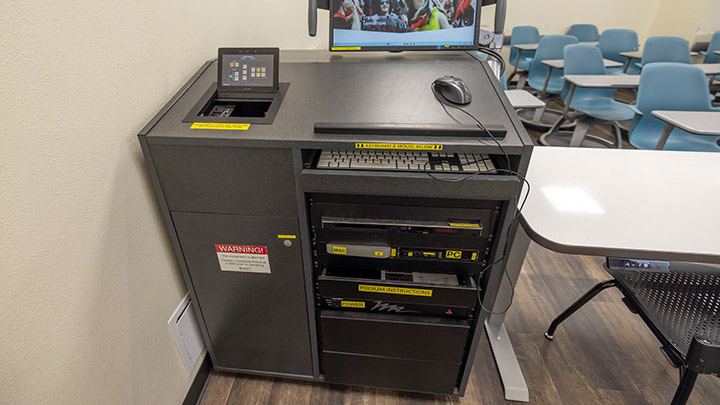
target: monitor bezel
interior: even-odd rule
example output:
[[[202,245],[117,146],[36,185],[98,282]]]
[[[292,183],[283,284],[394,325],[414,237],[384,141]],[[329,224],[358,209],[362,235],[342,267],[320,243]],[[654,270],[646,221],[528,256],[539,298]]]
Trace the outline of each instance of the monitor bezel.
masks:
[[[475,29],[473,45],[456,45],[444,46],[440,48],[437,45],[433,46],[364,46],[357,47],[349,46],[334,46],[334,10],[335,0],[329,0],[330,9],[329,12],[329,39],[328,48],[330,52],[352,52],[375,51],[386,51],[390,52],[411,51],[441,51],[460,50],[458,51],[477,50],[479,47],[479,38],[481,26],[481,11],[483,0],[476,0],[475,21]]]
[[[217,81],[218,95],[225,97],[238,94],[257,93],[276,93],[279,88],[279,48],[218,48],[218,64]],[[273,55],[273,84],[270,86],[222,86],[222,69],[223,57],[226,55]]]

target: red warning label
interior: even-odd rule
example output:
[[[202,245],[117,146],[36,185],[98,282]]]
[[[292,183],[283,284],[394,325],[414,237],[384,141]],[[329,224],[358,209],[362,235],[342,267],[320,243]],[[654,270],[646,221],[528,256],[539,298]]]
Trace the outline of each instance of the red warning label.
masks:
[[[215,244],[216,252],[221,271],[260,273],[271,273],[268,254],[267,247],[263,246],[233,245],[225,244]]]

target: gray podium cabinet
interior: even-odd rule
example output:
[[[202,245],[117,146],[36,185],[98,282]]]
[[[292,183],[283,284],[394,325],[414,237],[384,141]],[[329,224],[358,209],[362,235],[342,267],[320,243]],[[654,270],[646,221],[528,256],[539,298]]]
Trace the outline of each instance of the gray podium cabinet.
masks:
[[[324,51],[281,52],[280,80],[285,92],[273,121],[249,117],[242,121],[251,125],[244,130],[192,129],[194,122],[222,122],[197,115],[214,86],[216,63],[209,60],[138,135],[156,194],[213,363],[218,370],[250,374],[383,387],[420,392],[464,394],[486,314],[479,310],[467,319],[402,318],[322,309],[317,293],[317,254],[309,209],[313,196],[355,196],[359,199],[400,198],[441,207],[444,201],[469,211],[474,202],[497,205],[492,247],[484,260],[495,261],[503,252],[522,183],[516,175],[485,174],[457,183],[436,180],[424,173],[321,170],[312,165],[320,150],[353,150],[359,142],[401,142],[441,144],[445,153],[487,153],[500,163],[510,159],[511,169],[524,174],[533,145],[487,66],[469,53],[412,53],[405,55],[355,55],[333,56]],[[448,73],[466,79],[475,101],[466,109],[488,125],[504,126],[508,132],[501,143],[508,156],[491,140],[463,137],[417,137],[333,134],[316,134],[313,128],[315,122],[454,124],[430,93],[430,82]],[[480,285],[485,306],[492,306],[503,273],[500,268],[486,272]],[[447,340],[427,343],[443,346],[443,350],[427,350],[419,340],[424,337]],[[384,372],[393,378],[378,380],[366,376]],[[393,342],[375,342],[385,336]]]

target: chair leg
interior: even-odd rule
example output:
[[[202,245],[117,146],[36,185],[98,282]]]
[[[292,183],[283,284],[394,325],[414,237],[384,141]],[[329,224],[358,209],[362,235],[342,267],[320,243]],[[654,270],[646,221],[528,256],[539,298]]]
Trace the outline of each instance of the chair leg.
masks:
[[[546,339],[553,340],[554,338],[554,333],[559,324],[569,317],[598,294],[602,291],[608,288],[617,286],[616,280],[607,280],[596,285],[590,290],[553,320],[545,335]]]
[[[671,403],[673,405],[682,405],[686,404],[688,400],[697,379],[698,373],[692,371],[686,368],[683,373],[678,387]]]
[[[615,131],[617,145],[617,149],[622,149],[622,134],[621,129],[619,123],[616,121],[611,124]]]

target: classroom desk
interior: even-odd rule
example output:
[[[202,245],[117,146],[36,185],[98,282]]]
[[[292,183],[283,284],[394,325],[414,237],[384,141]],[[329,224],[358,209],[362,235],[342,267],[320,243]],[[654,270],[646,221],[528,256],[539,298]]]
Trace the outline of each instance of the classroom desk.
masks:
[[[531,44],[523,44],[511,45],[511,48],[514,48],[518,50],[516,60],[515,58],[514,67],[513,74],[517,73],[518,68],[521,51],[533,51],[537,50],[539,43],[533,43]],[[597,46],[600,42],[582,42],[579,44],[587,44]]]
[[[513,108],[518,109],[534,109],[541,108],[545,107],[545,103],[541,100],[534,96],[526,90],[506,90],[505,93]]]
[[[564,59],[551,59],[542,61],[542,63],[548,67],[548,70],[543,88],[542,95],[544,99],[546,92],[548,86],[552,71],[552,69],[564,69]],[[617,67],[623,66],[618,62],[607,59],[603,59],[606,68]]]
[[[620,52],[619,55],[626,57],[626,63],[625,61],[623,72],[627,72],[627,71],[632,60],[635,59],[642,60],[643,52],[641,49],[636,51],[632,51]],[[693,57],[698,55],[699,52],[691,51],[689,56]]]
[[[520,217],[520,223],[514,236],[514,244],[507,261],[508,277],[501,286],[493,312],[503,312],[512,296],[531,239],[542,246],[561,253],[646,259],[720,263],[720,244],[716,243],[720,222],[720,213],[712,209],[685,209],[690,204],[695,207],[720,207],[720,188],[711,186],[716,173],[720,172],[720,160],[715,152],[692,152],[536,147],[533,151],[527,175],[531,190]],[[504,325],[505,314],[490,316],[485,325],[504,386],[507,399],[521,401],[529,398],[526,384]]]
[[[675,127],[697,135],[720,136],[720,112],[710,111],[665,111],[660,110],[656,111],[652,111],[652,115],[667,123],[655,149],[661,151],[664,147],[670,134]]]

